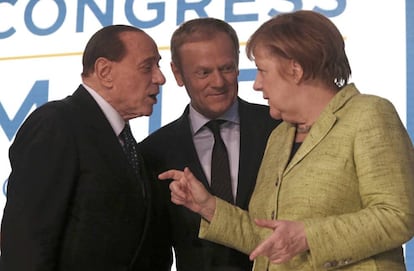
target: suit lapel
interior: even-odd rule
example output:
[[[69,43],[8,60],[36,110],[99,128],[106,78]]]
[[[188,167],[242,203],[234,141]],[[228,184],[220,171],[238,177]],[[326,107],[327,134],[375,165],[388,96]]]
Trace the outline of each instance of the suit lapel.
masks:
[[[296,153],[293,157],[291,161],[288,165],[286,169],[285,174],[287,173],[296,165],[310,152],[321,142],[323,138],[327,135],[334,125],[336,121],[336,116],[332,114],[323,114],[313,126],[311,130]]]
[[[178,127],[177,132],[177,138],[179,143],[178,146],[182,147],[181,153],[185,156],[183,160],[186,161],[188,166],[196,177],[204,184],[206,188],[210,189],[210,187],[203,169],[199,160],[197,152],[195,148],[194,143],[192,136],[192,132],[190,127],[189,112],[189,106],[187,106],[183,114],[178,121],[177,126]]]
[[[251,168],[251,161],[261,160],[261,158],[258,149],[258,141],[265,140],[259,132],[255,128],[258,120],[251,117],[252,115],[247,104],[243,100],[239,99],[240,136],[240,143],[239,164],[238,181],[236,197],[236,205],[241,206],[247,206],[249,201],[249,196],[253,191],[256,181],[257,172]]]
[[[271,175],[270,179],[272,183],[275,180],[280,179],[286,172],[294,140],[296,127],[291,124],[286,122],[281,123],[277,129],[278,131],[282,130],[282,132],[276,133],[276,137],[271,135],[267,148],[266,160],[271,161],[265,164],[271,163],[272,167],[275,166],[277,170],[273,170],[269,172],[274,172],[275,176]],[[277,136],[279,135],[286,135],[284,136]]]
[[[356,89],[353,84],[350,84],[349,87],[345,88],[337,93],[332,100],[331,100],[312,127],[312,128],[295,155],[294,156],[284,172],[285,175],[291,170],[323,140],[328,134],[334,126],[337,120],[335,113],[347,103],[351,98],[359,93]]]
[[[130,165],[129,167],[127,159],[123,151],[118,138],[99,106],[83,86],[80,86],[73,95],[63,101],[69,106],[70,115],[76,117],[72,120],[78,128],[81,134],[79,137],[85,139],[88,144],[96,144],[95,148],[99,153],[99,158],[103,160],[105,165],[112,174],[119,178],[110,178],[111,181],[116,180],[120,182],[124,182],[128,184],[126,187],[136,186],[137,191],[142,191],[143,186],[145,186],[144,182],[147,182],[146,196],[141,196],[137,195],[136,208],[141,208],[145,216],[144,224],[141,238],[138,244],[128,270],[132,267],[139,256],[150,226],[150,220],[152,204],[150,199],[151,195],[148,182],[144,173],[141,180],[138,180]],[[140,156],[141,166],[144,162]],[[114,186],[119,185],[114,182]]]
[[[131,179],[135,176],[132,170],[128,165],[128,161],[123,153],[120,143],[111,126],[103,113],[95,101],[85,89],[81,85],[73,95],[69,103],[73,108],[74,114],[78,115],[77,119],[82,127],[82,133],[85,133],[85,137],[93,140],[94,144],[96,144],[102,158],[107,161],[107,165],[115,175],[119,176],[121,180],[126,178]]]

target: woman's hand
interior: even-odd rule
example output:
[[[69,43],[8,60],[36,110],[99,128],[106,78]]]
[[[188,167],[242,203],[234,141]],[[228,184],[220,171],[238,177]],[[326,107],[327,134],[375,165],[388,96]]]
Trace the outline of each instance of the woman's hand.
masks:
[[[169,170],[160,174],[158,177],[162,180],[170,179],[174,180],[170,183],[169,187],[171,191],[171,201],[178,205],[182,205],[194,212],[198,213],[207,220],[209,221],[213,218],[216,206],[215,197],[208,192],[204,186],[192,173],[189,168],[185,167],[184,171],[176,170]]]
[[[253,250],[250,255],[250,259],[253,260],[258,256],[267,256],[272,263],[283,263],[288,261],[300,253],[309,249],[307,242],[303,223],[295,221],[273,220],[264,220],[258,219],[254,221],[260,227],[268,228],[273,230],[273,233]]]

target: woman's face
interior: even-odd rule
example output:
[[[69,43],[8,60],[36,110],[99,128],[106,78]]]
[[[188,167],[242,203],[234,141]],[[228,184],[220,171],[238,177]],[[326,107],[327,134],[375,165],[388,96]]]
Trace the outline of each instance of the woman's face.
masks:
[[[257,46],[254,51],[255,63],[258,70],[253,87],[255,90],[263,92],[263,98],[268,100],[269,108],[270,106],[270,114],[272,118],[279,119],[294,123],[296,122],[295,117],[297,111],[300,92],[298,86],[294,69],[294,61],[289,59],[282,58],[270,53],[267,49],[262,46]]]

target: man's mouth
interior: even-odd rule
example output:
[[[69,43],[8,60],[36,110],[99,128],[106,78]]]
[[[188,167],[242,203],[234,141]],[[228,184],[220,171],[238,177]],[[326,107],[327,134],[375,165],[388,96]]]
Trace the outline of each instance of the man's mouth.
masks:
[[[157,97],[158,93],[154,93],[156,94],[152,94],[148,96],[155,100],[157,99]]]

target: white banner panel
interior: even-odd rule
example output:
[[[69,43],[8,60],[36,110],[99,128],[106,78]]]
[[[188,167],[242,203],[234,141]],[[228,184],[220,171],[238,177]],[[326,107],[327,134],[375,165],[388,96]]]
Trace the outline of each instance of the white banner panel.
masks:
[[[159,46],[162,56],[161,67],[167,79],[152,117],[144,117],[132,121],[132,127],[137,140],[143,139],[148,133],[173,120],[181,114],[188,100],[185,90],[177,86],[170,70],[169,40],[172,33],[180,23],[189,19],[208,16],[222,19],[230,23],[238,32],[241,44],[240,79],[240,96],[247,100],[264,104],[261,93],[251,90],[255,74],[254,64],[247,59],[244,53],[244,45],[248,38],[259,25],[272,16],[278,13],[302,9],[316,10],[331,18],[343,34],[352,70],[352,80],[362,92],[380,95],[390,100],[396,107],[403,122],[407,124],[407,75],[406,64],[407,60],[406,45],[406,10],[405,1],[395,0],[198,0],[57,0],[0,0],[0,183],[2,191],[0,195],[0,218],[5,202],[6,184],[10,169],[8,158],[8,149],[20,125],[32,110],[47,101],[62,98],[72,93],[80,82],[81,64],[81,54],[90,36],[104,25],[117,24],[127,24],[134,25],[143,29],[152,36]]]

